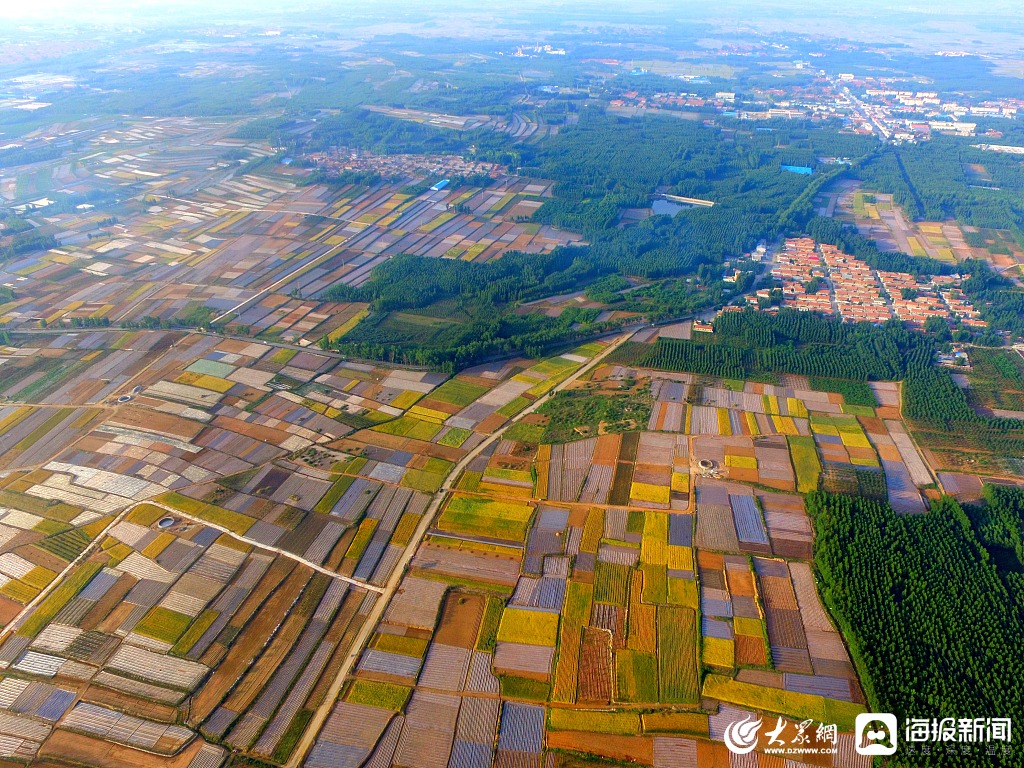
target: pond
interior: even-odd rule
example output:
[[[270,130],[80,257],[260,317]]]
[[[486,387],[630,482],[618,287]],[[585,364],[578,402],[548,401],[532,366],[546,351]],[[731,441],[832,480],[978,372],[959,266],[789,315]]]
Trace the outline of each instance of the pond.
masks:
[[[679,212],[683,210],[684,206],[673,203],[666,200],[659,200],[654,200],[651,206],[654,215],[663,215],[674,216]]]

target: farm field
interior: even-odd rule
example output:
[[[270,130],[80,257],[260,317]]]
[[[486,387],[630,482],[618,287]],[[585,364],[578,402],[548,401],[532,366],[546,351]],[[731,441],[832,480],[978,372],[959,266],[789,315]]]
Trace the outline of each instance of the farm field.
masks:
[[[913,256],[926,257],[950,264],[956,264],[971,259],[982,259],[988,261],[997,269],[1015,271],[1024,263],[1024,254],[1008,230],[989,229],[959,224],[956,220],[936,221],[912,221],[905,211],[893,202],[892,195],[861,188],[859,182],[841,182],[832,189],[837,204],[833,213],[838,219],[854,226],[860,234],[875,241],[881,251],[899,251]],[[965,174],[985,184],[976,167],[965,166]]]
[[[812,527],[801,494],[819,488],[889,500],[901,514],[921,512],[936,478],[900,418],[898,385],[877,381],[865,389],[789,375],[772,384],[589,362],[609,346],[594,342],[546,359],[511,359],[447,374],[352,362],[321,351],[160,330],[85,331],[50,342],[36,336],[0,349],[10,363],[7,382],[39,397],[0,404],[0,437],[13,446],[0,487],[2,553],[0,662],[14,679],[54,687],[65,708],[19,743],[17,754],[38,754],[77,739],[84,755],[98,743],[139,749],[114,718],[136,717],[147,748],[174,760],[235,754],[279,766],[299,757],[309,766],[403,765],[538,763],[562,749],[617,760],[628,754],[658,768],[667,754],[717,754],[725,725],[751,711],[795,722],[818,715],[842,725],[840,768],[850,765],[850,722],[867,702],[841,636],[820,602],[810,564]],[[107,390],[89,389],[129,347],[135,366]]]
[[[118,105],[117,113],[16,130],[0,149],[0,648],[0,768],[573,768],[636,765],[652,768],[872,768],[854,749],[854,723],[881,691],[853,622],[883,634],[886,627],[834,583],[846,553],[822,540],[829,529],[861,542],[878,535],[841,497],[910,540],[934,502],[950,527],[977,528],[980,577],[1010,564],[1015,529],[979,505],[1024,476],[1010,439],[973,450],[996,420],[1024,416],[1024,357],[980,344],[1003,289],[978,293],[968,277],[863,246],[854,228],[887,249],[952,264],[983,257],[1010,276],[1022,255],[1010,231],[909,220],[891,198],[857,186],[875,137],[835,129],[844,112],[801,116],[809,90],[783,109],[779,97],[808,75],[816,90],[834,86],[814,71],[840,58],[822,39],[730,49],[735,68],[710,50],[663,61],[642,27],[611,25],[601,34],[638,36],[616,52],[509,43],[519,20],[501,21],[502,49],[445,54],[452,40],[471,37],[482,16],[472,16],[437,30],[430,53],[392,49],[385,37],[415,38],[405,18],[356,29],[358,37],[216,30],[164,48],[150,39],[120,63],[96,40],[74,56],[96,79],[7,78],[8,91],[44,94],[52,116],[65,98]],[[838,728],[832,754],[774,755],[764,737],[745,757],[729,752],[725,729],[748,716],[792,732],[813,721]],[[937,352],[979,418],[967,435],[916,418],[949,405],[925,377]],[[167,68],[193,98],[149,110],[121,85]],[[821,201],[852,228],[836,237],[810,215]],[[287,64],[225,62],[286,44]],[[33,116],[13,95],[2,102],[4,128]],[[982,185],[997,183],[981,162],[962,170]],[[224,76],[237,87],[237,98],[210,98]],[[669,77],[684,77],[692,94],[665,94]],[[616,141],[635,130],[644,141],[621,153]],[[316,70],[304,70],[305,49],[317,50]],[[35,50],[19,41],[1,59]]]
[[[124,210],[117,220],[99,215],[88,206],[47,217],[40,232],[56,234],[54,247],[0,265],[0,282],[19,284],[17,295],[0,305],[0,323],[6,328],[103,328],[124,324],[150,328],[173,324],[197,327],[219,318],[227,329],[253,338],[306,346],[341,340],[369,316],[366,303],[327,301],[321,296],[332,287],[363,285],[375,266],[400,253],[485,263],[511,250],[536,254],[581,241],[580,236],[547,226],[523,224],[551,195],[551,181],[507,176],[499,165],[493,179],[410,195],[403,190],[422,181],[424,170],[411,166],[395,181],[373,187],[303,183],[312,171],[273,163],[274,150],[263,141],[244,141],[230,136],[240,123],[186,118],[133,120],[116,128],[88,127],[74,156],[35,172],[59,172],[64,193],[98,189],[111,196],[145,183],[145,204]],[[20,366],[22,377],[0,380],[0,389],[48,392],[59,383],[53,358]],[[218,154],[227,148],[246,163],[267,164],[266,173],[236,176]],[[203,168],[221,171],[219,180],[203,179]],[[453,156],[438,161],[454,168],[463,161]],[[131,365],[131,353],[110,360]],[[176,192],[191,183],[193,192],[184,197]]]
[[[518,551],[535,515],[531,467],[534,451],[491,435],[605,348],[601,342],[543,360],[518,359],[467,371],[457,376],[353,363],[316,351],[157,330],[109,331],[96,329],[2,347],[9,396],[0,408],[0,438],[7,446],[0,498],[0,687],[13,687],[3,701],[32,701],[7,716],[0,756],[26,760],[61,748],[94,765],[99,749],[142,750],[200,768],[220,765],[230,751],[272,764],[286,763],[315,711],[330,704],[329,688],[406,550],[420,542],[416,534],[434,496],[460,462],[486,438],[493,443],[464,479],[468,488],[447,502],[419,556],[428,558],[424,590],[442,600],[447,588],[434,572],[440,562],[463,584],[483,583],[494,595],[506,594],[519,579]],[[369,641],[366,679],[345,699],[361,706],[385,702],[396,711],[425,705],[401,685],[402,672],[431,661],[429,607],[416,600],[409,633],[379,632]],[[496,616],[486,598],[467,600],[493,623],[494,641],[515,664],[515,647],[536,647],[551,655],[558,633],[558,614]],[[489,487],[520,498],[483,498]],[[466,642],[461,619],[452,630],[456,642]],[[481,551],[491,562],[486,569],[474,567]]]
[[[876,476],[885,493],[885,476],[874,445],[896,445],[880,418],[844,414],[842,396],[817,392],[795,380],[790,387],[730,384],[602,364],[568,390],[572,395],[554,410],[540,408],[489,445],[466,467],[363,653],[306,761],[326,768],[333,754],[351,755],[351,765],[455,765],[473,755],[474,765],[541,764],[545,752],[564,750],[661,767],[666,753],[716,754],[725,725],[749,712],[764,712],[794,723],[807,716],[840,723],[841,755],[828,765],[868,765],[852,755],[852,722],[867,702],[841,636],[820,602],[811,568],[811,526],[796,479],[818,486],[833,465]],[[586,399],[604,397],[626,380],[650,394],[654,406],[635,430],[577,432],[545,443],[553,419],[589,421]],[[793,465],[793,439],[815,460],[813,473]],[[342,726],[353,717],[365,724],[356,732]],[[834,445],[847,445],[845,457],[826,453]]]

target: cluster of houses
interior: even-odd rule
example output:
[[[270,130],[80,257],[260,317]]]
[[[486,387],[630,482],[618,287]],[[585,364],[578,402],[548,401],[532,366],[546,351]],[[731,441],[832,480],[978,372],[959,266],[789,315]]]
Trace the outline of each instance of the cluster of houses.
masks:
[[[782,289],[782,306],[839,317],[845,321],[883,323],[895,317],[912,327],[922,327],[929,317],[937,316],[974,328],[985,328],[986,323],[961,289],[961,277],[957,275],[915,277],[911,274],[877,270],[833,245],[816,243],[812,238],[791,238],[786,240],[771,270],[771,276]],[[748,304],[764,309],[771,301],[773,288],[765,287],[747,297]],[[778,303],[766,309],[773,312]]]

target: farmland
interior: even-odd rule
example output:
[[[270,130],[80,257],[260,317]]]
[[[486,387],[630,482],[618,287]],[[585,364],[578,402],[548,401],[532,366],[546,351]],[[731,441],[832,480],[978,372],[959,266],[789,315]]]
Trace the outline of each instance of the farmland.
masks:
[[[94,26],[8,26],[0,67],[0,657],[0,768],[573,768],[638,765],[654,768],[871,768],[854,747],[855,718],[866,711],[973,718],[1020,712],[1024,452],[1021,263],[1020,154],[966,145],[949,128],[1021,144],[1018,99],[977,89],[962,72],[1005,65],[1010,33],[1000,33],[1000,55],[931,56],[947,44],[860,48],[858,28],[791,39],[652,10],[636,22],[590,9],[428,10],[360,9],[346,26],[267,5],[234,24],[211,9],[175,20],[173,35],[152,26],[146,8]],[[745,756],[729,751],[726,728],[748,718],[791,735],[812,724],[836,725],[832,752],[773,754],[765,734]],[[898,765],[961,766],[969,754],[899,754]],[[1020,764],[1010,746],[995,764]]]
[[[899,453],[880,416],[897,417],[880,406],[868,416],[847,415],[842,395],[812,389],[795,378],[786,387],[636,369],[604,362],[504,434],[465,467],[376,630],[373,640],[352,672],[352,691],[385,684],[411,691],[398,726],[386,711],[391,693],[376,702],[352,693],[334,707],[309,756],[315,766],[344,746],[367,760],[404,765],[413,743],[431,745],[416,760],[441,766],[469,751],[499,765],[507,751],[537,761],[546,746],[613,760],[629,755],[655,767],[666,749],[713,750],[722,728],[746,709],[798,720],[809,717],[838,723],[845,741],[868,701],[841,635],[820,601],[810,563],[812,526],[799,491],[814,490],[834,466],[875,475],[884,489],[886,475],[878,456]],[[562,432],[556,442],[546,442],[548,421],[590,423],[595,402],[621,386],[652,404],[632,429]],[[346,735],[329,725],[358,714],[368,725],[359,735]]]
[[[361,634],[377,629],[365,620],[408,548],[417,548],[421,520],[458,462],[487,439],[492,443],[466,476],[477,480],[447,500],[423,549],[439,555],[419,569],[425,601],[412,597],[407,615],[390,603],[384,616],[410,623],[408,633],[373,631],[356,681],[344,690],[351,706],[423,709],[430,697],[411,696],[417,671],[449,663],[428,637],[439,609],[430,599],[453,605],[443,578],[505,597],[517,581],[519,550],[538,511],[517,489],[533,493],[532,453],[493,433],[605,348],[602,343],[543,360],[518,358],[456,376],[351,363],[320,352],[142,328],[126,333],[98,332],[2,348],[15,376],[20,361],[54,360],[62,379],[0,412],[0,435],[10,447],[1,482],[0,610],[7,626],[0,638],[0,666],[52,704],[41,710],[45,726],[27,716],[8,724],[10,757],[29,758],[69,739],[192,759],[223,761],[226,747],[259,760],[286,763],[316,711],[331,704],[328,687]],[[537,658],[518,668],[517,653],[552,656],[560,629],[557,611],[502,610],[502,603],[476,601],[446,624],[454,647],[487,647],[517,670],[502,685],[521,692],[540,684]],[[98,381],[125,344],[130,344],[135,365],[103,391],[86,385]],[[483,623],[491,622],[481,637],[462,628],[465,621]],[[472,566],[478,556],[491,561],[487,568]]]

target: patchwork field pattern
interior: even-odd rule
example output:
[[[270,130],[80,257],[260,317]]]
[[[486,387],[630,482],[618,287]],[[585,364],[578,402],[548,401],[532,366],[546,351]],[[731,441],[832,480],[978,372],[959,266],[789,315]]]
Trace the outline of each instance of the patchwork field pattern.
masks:
[[[566,381],[608,347],[596,342],[545,360],[514,359],[468,369],[457,376],[359,363],[317,350],[161,330],[95,331],[2,348],[10,397],[0,410],[0,437],[11,444],[0,485],[0,607],[7,626],[0,636],[0,691],[18,702],[2,732],[10,757],[140,749],[195,768],[214,768],[231,754],[268,763],[330,767],[542,765],[561,749],[660,767],[722,759],[724,725],[753,711],[796,722],[811,716],[840,724],[844,745],[865,697],[841,637],[821,604],[810,567],[811,528],[800,493],[816,488],[855,488],[919,510],[933,475],[899,420],[897,389],[877,385],[877,408],[846,406],[841,395],[817,392],[797,376],[773,386],[594,364],[580,380]],[[622,392],[645,408],[642,423],[594,421],[561,442],[544,443],[552,417],[563,435],[572,411],[544,408],[549,391],[572,390],[571,404]],[[830,765],[864,766],[843,747]],[[123,363],[129,366],[102,388],[95,385]],[[751,764],[772,764],[759,750]]]
[[[810,566],[811,527],[797,489],[798,478],[818,483],[826,463],[814,431],[844,430],[850,450],[870,450],[878,477],[883,470],[873,449],[877,419],[843,414],[841,398],[798,388],[739,392],[706,384],[697,403],[689,379],[601,366],[587,380],[606,382],[592,392],[599,397],[616,375],[649,379],[656,406],[644,431],[586,435],[556,445],[542,443],[545,415],[528,415],[469,462],[441,510],[343,693],[309,758],[309,765],[437,766],[543,765],[545,750],[565,749],[655,766],[702,765],[697,755],[721,755],[723,726],[751,711],[783,716],[792,723],[810,715],[840,723],[844,744],[865,699],[842,639],[819,600]],[[794,439],[815,461],[813,474],[795,464]],[[849,747],[828,765],[867,767]],[[446,383],[434,401],[459,400],[467,389]],[[357,717],[366,727],[342,729],[342,723]]]

